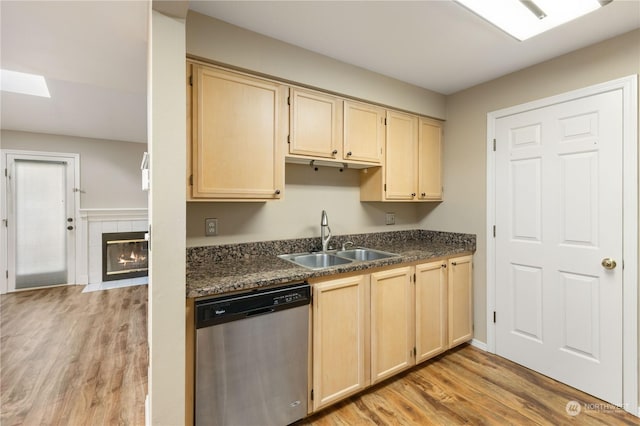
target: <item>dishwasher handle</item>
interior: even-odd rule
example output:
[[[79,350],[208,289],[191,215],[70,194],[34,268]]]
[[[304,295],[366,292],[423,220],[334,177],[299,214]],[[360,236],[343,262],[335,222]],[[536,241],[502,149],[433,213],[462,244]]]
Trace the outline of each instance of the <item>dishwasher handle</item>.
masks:
[[[260,309],[259,309],[252,311],[246,313],[246,317],[250,317],[257,316],[261,315],[275,312],[275,309],[273,308],[262,308]]]
[[[311,301],[311,292],[309,283],[304,282],[273,288],[269,288],[251,292],[205,299],[196,301],[195,308],[195,324],[197,329],[239,320],[305,305],[309,305]]]

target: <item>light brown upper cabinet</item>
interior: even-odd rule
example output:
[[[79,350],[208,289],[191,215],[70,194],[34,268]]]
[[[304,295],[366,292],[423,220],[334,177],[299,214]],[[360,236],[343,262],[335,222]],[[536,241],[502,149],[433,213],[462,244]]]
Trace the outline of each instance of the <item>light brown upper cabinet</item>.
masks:
[[[286,103],[286,86],[274,82],[199,64],[193,64],[191,78],[191,110],[191,188],[189,200],[194,201],[250,200],[261,201],[282,198],[284,187],[284,155],[282,147],[287,135],[283,133],[287,126]]]
[[[442,201],[441,157],[442,139],[442,124],[438,121],[394,111],[387,111],[386,122],[386,137],[383,168],[369,168],[361,171],[361,201],[399,201],[403,202]]]
[[[358,102],[344,100],[344,145],[343,156],[344,160],[360,161],[380,164],[383,156],[384,134],[384,126],[385,110],[374,106]]]
[[[289,155],[295,155],[333,159],[342,159],[342,100],[333,96],[317,92],[295,88],[291,88],[289,97],[290,113]]]
[[[416,196],[417,172],[418,164],[417,151],[418,129],[418,117],[393,111],[387,111],[386,141],[385,184],[385,200],[412,201]]]
[[[442,201],[442,124],[437,121],[424,118],[420,118],[419,123],[418,166],[418,196],[421,200],[438,201]]]

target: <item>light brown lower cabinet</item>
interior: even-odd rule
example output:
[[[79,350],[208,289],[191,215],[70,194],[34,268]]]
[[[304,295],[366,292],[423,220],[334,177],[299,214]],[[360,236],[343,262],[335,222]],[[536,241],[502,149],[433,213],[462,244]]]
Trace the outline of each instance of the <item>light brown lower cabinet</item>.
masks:
[[[413,267],[402,267],[371,274],[371,298],[370,302],[371,340],[371,376],[372,384],[381,381],[398,373],[410,367],[415,364],[413,352],[415,338],[414,331],[414,297],[411,276]]]
[[[415,291],[416,317],[415,315],[416,331],[416,364],[426,360],[448,350],[447,325],[448,302],[447,295],[447,260],[442,260],[419,265],[415,267],[416,280]]]
[[[455,346],[468,341],[473,337],[472,310],[472,254],[411,266],[393,267],[368,274],[313,283],[313,325],[312,378],[313,412],[317,411],[443,352]]]
[[[365,343],[366,319],[368,312],[368,303],[365,298],[365,289],[369,276],[359,275],[353,277],[329,280],[313,285],[313,353],[312,357],[313,393],[313,411],[331,404],[365,388]]]
[[[448,259],[448,306],[449,310],[448,319],[448,346],[451,348],[472,339],[473,335],[473,297],[472,276],[473,272],[472,267],[472,256],[465,256]]]

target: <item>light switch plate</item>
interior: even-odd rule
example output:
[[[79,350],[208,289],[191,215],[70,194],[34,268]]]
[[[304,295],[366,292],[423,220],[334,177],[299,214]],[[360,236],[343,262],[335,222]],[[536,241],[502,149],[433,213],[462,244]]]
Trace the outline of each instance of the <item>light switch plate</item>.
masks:
[[[218,234],[218,219],[216,218],[206,218],[205,221],[205,236],[217,236]]]
[[[395,223],[395,213],[391,212],[387,212],[386,214],[385,212],[385,224],[388,225],[394,225]]]

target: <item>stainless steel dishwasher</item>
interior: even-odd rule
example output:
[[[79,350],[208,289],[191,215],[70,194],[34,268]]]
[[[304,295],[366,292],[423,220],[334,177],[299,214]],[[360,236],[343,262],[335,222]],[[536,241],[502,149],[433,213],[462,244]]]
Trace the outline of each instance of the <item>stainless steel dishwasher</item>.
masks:
[[[311,298],[310,286],[306,282],[246,293],[197,301],[195,305],[196,335],[195,418],[196,425],[235,426],[268,425],[283,426],[303,418],[307,413],[308,371],[309,306]]]

